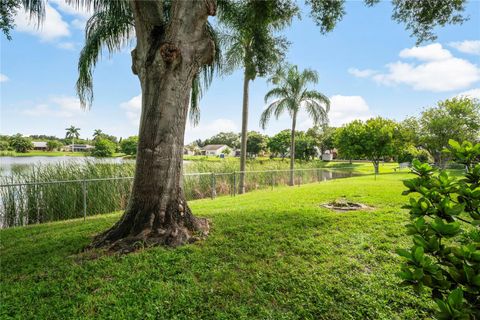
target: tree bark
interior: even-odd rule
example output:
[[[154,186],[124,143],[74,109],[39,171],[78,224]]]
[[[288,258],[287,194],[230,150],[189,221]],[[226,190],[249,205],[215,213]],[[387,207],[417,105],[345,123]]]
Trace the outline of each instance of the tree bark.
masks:
[[[377,176],[379,173],[379,162],[377,161],[373,161],[374,168],[374,172]]]
[[[245,71],[244,77],[243,90],[242,120],[241,144],[240,167],[239,192],[241,194],[245,193],[245,175],[247,155],[247,150],[248,128],[248,118],[249,96],[249,79]]]
[[[132,1],[132,7],[135,17],[135,26],[138,46],[132,52],[132,70],[140,79],[142,94],[142,107],[135,175],[130,199],[122,218],[111,228],[95,238],[89,247],[105,247],[111,250],[126,253],[141,247],[153,245],[162,245],[175,246],[194,241],[208,234],[209,225],[207,220],[194,217],[185,199],[182,184],[182,172],[184,135],[192,83],[193,78],[201,66],[212,62],[215,47],[205,30],[208,15],[214,15],[216,2],[212,1],[180,1],[171,1],[170,21],[163,21],[163,7],[161,1]]]
[[[295,111],[292,117],[292,125],[291,136],[290,157],[290,179],[289,184],[290,186],[294,186],[294,173],[295,153],[295,140],[296,120],[297,113]]]

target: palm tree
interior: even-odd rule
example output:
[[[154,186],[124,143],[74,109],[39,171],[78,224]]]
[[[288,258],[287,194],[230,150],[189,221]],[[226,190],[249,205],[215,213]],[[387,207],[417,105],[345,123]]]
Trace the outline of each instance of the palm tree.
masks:
[[[96,140],[101,137],[103,133],[101,129],[95,129],[93,135],[93,140]]]
[[[71,147],[72,152],[74,151],[75,139],[77,139],[79,138],[79,134],[80,128],[76,128],[75,126],[71,125],[70,127],[65,129],[66,131],[66,138],[68,139],[72,139],[72,149]]]
[[[273,113],[277,119],[283,112],[288,112],[292,119],[290,155],[290,185],[294,185],[295,140],[295,132],[298,113],[303,107],[316,125],[326,125],[328,122],[328,113],[330,109],[330,102],[327,96],[315,90],[308,90],[307,86],[311,83],[315,85],[318,81],[318,75],[315,71],[308,69],[299,72],[297,66],[289,66],[284,69],[279,69],[275,75],[269,80],[276,86],[265,95],[265,104],[271,99],[276,98],[273,102],[271,102],[261,115],[260,122],[261,126],[264,130]]]
[[[275,36],[274,33],[288,25],[297,11],[296,7],[288,4],[281,8],[276,5],[276,1],[262,1],[233,2],[223,10],[220,17],[221,25],[224,29],[219,38],[222,45],[224,58],[221,67],[223,73],[228,74],[239,68],[243,69],[242,132],[241,133],[239,193],[245,193],[245,176],[247,153],[249,96],[249,84],[258,76],[264,76],[273,71],[283,58],[288,42],[282,37]]]

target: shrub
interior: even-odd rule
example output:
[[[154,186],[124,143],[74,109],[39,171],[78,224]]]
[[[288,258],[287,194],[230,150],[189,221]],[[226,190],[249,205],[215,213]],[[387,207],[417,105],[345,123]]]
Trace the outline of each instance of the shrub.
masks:
[[[10,145],[16,152],[21,153],[25,153],[29,150],[33,148],[33,145],[30,139],[26,137],[24,137],[20,134],[13,135],[15,136],[10,137],[9,142]]]
[[[47,141],[47,147],[48,151],[58,150],[59,148],[63,146],[63,145],[60,141],[54,140],[51,140]]]
[[[122,140],[120,144],[121,150],[124,153],[128,155],[136,155],[138,143],[138,136],[132,136],[130,137]]]
[[[9,149],[9,145],[8,141],[2,140],[0,140],[0,151],[7,151]]]
[[[419,149],[414,146],[410,145],[399,153],[398,160],[399,163],[406,162],[411,162],[416,159],[420,161],[421,162],[429,162],[433,159],[427,151],[423,149]]]
[[[107,139],[103,138],[99,138],[95,143],[95,147],[93,151],[92,150],[92,155],[96,157],[110,157],[114,154],[116,149],[116,145],[114,143]]]
[[[467,141],[461,144],[451,139],[449,151],[455,160],[466,167],[462,179],[455,178],[446,171],[438,172],[432,167],[415,159],[413,163],[413,172],[417,177],[403,182],[408,189],[403,194],[417,193],[418,197],[411,197],[409,203],[405,208],[409,209],[412,222],[406,226],[408,234],[413,236],[413,247],[409,250],[398,250],[398,254],[405,259],[399,275],[403,280],[403,285],[411,285],[416,292],[422,292],[425,287],[429,288],[438,308],[436,315],[438,319],[480,319],[480,197],[480,144],[473,145]]]

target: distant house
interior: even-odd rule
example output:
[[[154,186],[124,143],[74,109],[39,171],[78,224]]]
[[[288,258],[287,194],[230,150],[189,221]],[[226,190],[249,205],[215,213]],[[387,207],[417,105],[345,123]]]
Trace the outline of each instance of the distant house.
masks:
[[[43,141],[36,141],[32,142],[33,145],[33,149],[36,150],[46,151],[48,149],[47,146],[47,142]]]
[[[202,148],[201,149],[202,154],[206,155],[207,156],[220,156],[220,154],[223,154],[225,149],[229,149],[232,150],[226,145],[207,145]]]
[[[335,159],[336,159],[337,155],[337,150],[335,149],[331,150],[325,150],[322,155],[322,160],[325,161],[331,161]]]
[[[183,154],[186,155],[192,156],[195,155],[195,151],[191,149],[184,148],[184,150]]]
[[[64,151],[82,152],[86,152],[91,150],[94,149],[94,146],[86,144],[73,144],[69,145],[68,145],[63,148]]]

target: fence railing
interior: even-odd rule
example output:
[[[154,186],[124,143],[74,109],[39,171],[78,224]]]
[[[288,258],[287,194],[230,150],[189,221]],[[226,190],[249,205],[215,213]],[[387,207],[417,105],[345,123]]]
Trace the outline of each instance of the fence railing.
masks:
[[[131,188],[133,177],[112,177],[108,178],[84,179],[72,180],[0,184],[0,227],[5,228],[67,219],[78,218],[121,210],[126,207]],[[183,187],[187,200],[207,198],[214,198],[218,196],[236,196],[240,190],[239,179],[242,172],[245,176],[245,192],[256,190],[276,187],[289,184],[290,170],[267,170],[263,171],[253,171],[221,173],[189,173],[183,175]],[[294,183],[298,185],[354,176],[360,174],[354,172],[352,167],[343,167],[325,169],[321,168],[299,169],[294,170]]]

